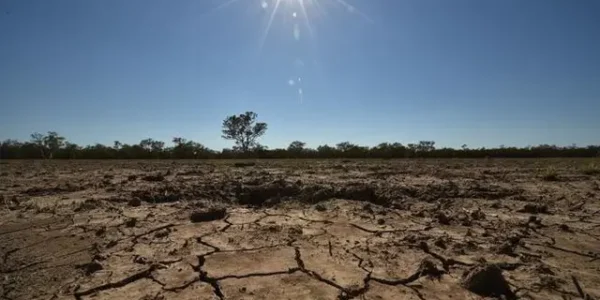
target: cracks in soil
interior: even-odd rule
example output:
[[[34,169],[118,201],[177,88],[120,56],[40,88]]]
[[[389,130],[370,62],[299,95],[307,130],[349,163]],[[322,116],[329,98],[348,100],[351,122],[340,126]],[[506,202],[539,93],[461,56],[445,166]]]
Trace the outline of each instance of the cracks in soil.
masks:
[[[511,195],[516,194],[503,188],[491,186],[489,182],[484,182],[482,186],[472,188],[459,178],[456,179],[457,185],[433,183],[431,186],[411,185],[406,190],[401,188],[399,194],[390,194],[390,199],[401,199],[403,203],[424,204],[421,206],[393,205],[389,207],[403,210],[403,214],[388,210],[384,211],[378,208],[377,214],[372,212],[362,220],[351,219],[344,223],[342,219],[345,207],[340,206],[341,209],[327,205],[317,208],[303,209],[300,216],[288,210],[280,209],[259,211],[253,210],[248,212],[252,219],[246,219],[245,212],[238,215],[228,214],[210,233],[186,239],[186,243],[182,244],[172,236],[156,238],[149,236],[177,225],[172,223],[153,228],[143,232],[137,230],[147,230],[152,223],[156,224],[160,219],[165,220],[168,213],[146,218],[142,216],[138,221],[138,225],[133,225],[135,230],[126,228],[126,223],[117,221],[119,217],[106,218],[110,223],[119,222],[120,224],[106,226],[107,231],[106,236],[94,237],[93,232],[99,224],[91,224],[88,218],[88,224],[75,226],[82,228],[72,230],[68,233],[85,239],[92,232],[91,238],[101,240],[97,243],[103,246],[105,241],[112,245],[105,249],[116,247],[100,255],[103,256],[116,256],[120,259],[125,259],[134,246],[139,244],[152,245],[151,250],[165,248],[170,251],[169,244],[174,244],[176,249],[167,255],[175,255],[166,259],[157,257],[142,263],[150,267],[128,277],[115,282],[105,284],[86,290],[75,291],[76,299],[110,289],[122,287],[139,280],[151,280],[161,286],[161,291],[179,291],[188,288],[195,282],[203,282],[211,286],[215,295],[220,299],[225,299],[227,290],[221,290],[221,280],[276,276],[303,273],[313,280],[334,288],[340,293],[338,299],[348,299],[359,298],[369,291],[375,283],[393,286],[401,285],[411,289],[419,299],[425,299],[426,295],[422,295],[418,288],[414,286],[414,282],[425,276],[454,276],[455,272],[475,264],[470,260],[474,256],[476,261],[481,258],[475,255],[484,254],[489,254],[493,256],[492,260],[508,258],[504,255],[512,256],[511,261],[515,259],[520,262],[503,263],[497,264],[502,270],[521,272],[529,272],[528,268],[518,269],[522,266],[530,267],[547,257],[550,252],[556,257],[582,261],[581,257],[596,260],[600,258],[597,253],[589,252],[557,237],[557,241],[543,234],[539,228],[546,228],[542,231],[550,233],[568,228],[574,232],[587,235],[588,239],[581,235],[573,239],[584,239],[583,244],[592,244],[600,238],[594,234],[594,227],[585,224],[598,225],[597,220],[592,219],[575,221],[566,220],[570,227],[560,227],[561,223],[541,227],[541,224],[532,224],[526,227],[522,224],[516,224],[510,215],[512,211],[509,203],[499,209],[485,211],[485,219],[473,218],[468,211],[465,218],[470,222],[459,223],[460,206],[469,207],[472,203],[485,209],[489,207],[489,203],[481,200],[485,198],[495,199],[500,198],[509,201],[522,201],[509,198],[499,194]],[[247,269],[244,274],[230,274],[215,276],[210,276],[210,270],[203,269],[205,259],[216,253],[240,253],[281,247],[289,247],[294,249],[294,255],[295,265],[292,261],[292,267],[286,265],[287,270],[283,269],[270,272],[258,272],[254,269]],[[331,279],[330,275],[320,274],[314,270],[307,269],[302,254],[307,255],[309,250],[305,248],[298,241],[316,244],[324,255],[336,260],[341,257],[340,251],[345,250],[358,260],[357,266],[355,260],[350,257],[351,261],[343,259],[345,266],[350,265],[361,274],[362,284],[358,287],[347,287]],[[389,247],[421,249],[422,253],[412,250],[418,255],[427,254],[427,258],[435,262],[439,269],[426,268],[413,262],[409,269],[415,268],[414,273],[388,278],[384,275],[373,275],[373,262],[379,265],[382,260],[404,260],[405,256],[398,258],[397,253],[381,252],[382,240],[386,240],[384,247]],[[196,246],[204,252],[209,251],[198,258],[198,265],[192,266],[198,276],[192,273],[193,279],[188,278],[186,282],[178,282],[179,286],[167,286],[154,278],[154,271],[160,268],[177,268],[176,264],[186,260],[180,256],[191,253],[194,242],[206,247]],[[252,240],[247,244],[236,242],[222,242],[221,237],[216,237],[217,242],[205,237],[225,233],[225,240],[228,236],[247,238],[244,232],[232,232],[241,229],[257,226],[259,230],[255,234],[262,234],[264,227],[276,226],[278,231],[264,230],[266,238],[257,239],[258,245]],[[460,203],[453,204],[449,202],[444,205],[444,211],[449,218],[449,225],[440,226],[437,220],[431,221],[431,217],[435,215],[435,209],[428,208],[427,204],[422,202],[445,201],[441,198],[455,199]],[[0,237],[4,237],[4,242],[13,237],[5,235],[14,232],[17,237],[22,230],[58,230],[66,228],[61,220],[53,220],[54,223],[24,227],[26,228],[4,227],[12,231],[0,232]],[[513,246],[512,253],[505,254],[486,251],[502,244],[511,238],[508,232],[515,230],[525,230],[519,238],[528,238]],[[29,271],[63,266],[48,266],[49,260],[38,261],[52,256],[36,257],[24,262],[29,264],[12,271],[14,272],[22,270]],[[419,176],[409,176],[411,172],[391,172],[390,177],[401,173],[403,178],[391,178],[390,182],[392,181],[407,185],[411,184],[410,180],[429,180],[426,176],[435,177],[427,172],[417,172]],[[45,241],[38,241],[31,245],[22,244],[18,249],[2,250],[1,261],[5,265],[18,255],[21,260],[20,250],[24,250],[36,244],[40,244]],[[351,198],[350,193],[362,194],[356,197],[358,201],[371,202],[370,200],[377,200],[368,189],[360,186],[345,193]],[[448,248],[433,243],[439,231],[451,231],[455,230],[455,235],[442,237]],[[349,239],[353,242],[361,241],[357,244],[343,244],[345,232],[353,232],[348,235],[356,234],[362,237],[358,239]],[[361,218],[366,214],[358,208],[358,212],[350,211],[349,217]],[[7,291],[10,284],[2,286],[3,292],[0,298],[7,299],[12,292]],[[377,193],[381,192],[382,182],[373,184],[369,183]],[[151,211],[158,206],[142,205],[136,213],[146,209]],[[197,189],[215,186],[214,182],[222,178],[217,175],[210,185],[202,185]],[[325,216],[328,220],[318,220],[312,219],[310,214],[316,211],[322,212],[311,215],[317,218]],[[238,179],[228,178],[222,190],[227,190],[227,183],[236,182]],[[398,227],[389,220],[393,218],[403,220]],[[332,224],[344,225],[334,231],[327,227]],[[282,231],[281,227],[294,227],[293,235],[286,230]],[[126,220],[131,217],[125,216],[124,210],[120,209],[118,214]],[[464,255],[468,257],[467,262],[459,260],[457,255]],[[469,226],[468,238],[461,238],[467,228]],[[409,233],[412,238],[402,238],[402,233]],[[453,246],[458,246],[462,252],[453,252]],[[239,245],[259,247],[238,249]],[[576,205],[568,209],[580,211],[582,210]],[[302,232],[298,233],[296,229],[309,226]],[[468,198],[464,202],[459,202],[459,196]],[[310,185],[304,179],[298,185]],[[280,184],[281,188],[286,188],[289,182],[284,181],[285,184]],[[590,285],[587,278],[582,278],[584,284]],[[415,215],[415,220],[410,220],[412,224],[404,221],[414,218],[410,217]],[[378,220],[379,213],[387,216]],[[432,190],[434,195],[426,195],[429,190]],[[75,214],[70,214],[72,225]],[[385,220],[386,227],[374,227],[383,224]],[[469,189],[475,191],[470,193],[462,192]],[[172,214],[181,212],[186,208],[182,208]],[[482,198],[472,202],[470,198]],[[552,220],[549,216],[544,222],[549,222]],[[365,226],[364,221],[374,223]],[[483,244],[479,248],[471,244]],[[591,212],[592,217],[600,211]],[[345,174],[352,180],[352,174]],[[555,213],[561,213],[557,206]],[[415,213],[421,211],[418,219]],[[570,224],[579,221],[583,224]],[[241,220],[252,221],[236,223]],[[400,230],[395,228],[409,226]],[[529,253],[521,251],[528,248]],[[95,209],[92,213],[102,212]],[[427,167],[426,163],[423,163],[423,168]],[[458,169],[459,174],[465,173]],[[104,204],[111,205],[107,200]],[[422,174],[424,179],[418,179]],[[518,195],[522,197],[529,197],[526,195]],[[4,223],[0,226],[10,226]],[[388,228],[382,230],[373,228]],[[160,293],[154,296],[160,298]],[[382,249],[387,251],[391,248],[386,248]],[[590,211],[583,212],[589,215]],[[139,221],[148,221],[141,224]],[[363,270],[366,276],[362,277]],[[341,244],[336,241],[341,239]],[[220,196],[227,193],[219,193]],[[588,245],[582,245],[584,249]],[[229,250],[232,246],[235,250]],[[553,254],[551,250],[557,250]],[[284,225],[278,222],[283,221]],[[433,231],[426,231],[433,228]],[[96,255],[101,251],[97,250]],[[488,228],[484,232],[483,228]],[[112,240],[108,240],[109,235]],[[532,246],[527,248],[527,244]],[[230,199],[224,196],[224,199]],[[115,211],[111,210],[111,214]],[[432,171],[436,169],[427,170]]]
[[[158,265],[151,265],[150,267],[144,270],[124,278],[118,281],[104,284],[85,290],[81,291],[77,291],[73,294],[77,300],[81,300],[81,297],[99,292],[104,290],[118,288],[122,287],[128,284],[144,278],[152,279],[152,272],[157,269],[162,267]],[[157,282],[156,280],[153,281]]]

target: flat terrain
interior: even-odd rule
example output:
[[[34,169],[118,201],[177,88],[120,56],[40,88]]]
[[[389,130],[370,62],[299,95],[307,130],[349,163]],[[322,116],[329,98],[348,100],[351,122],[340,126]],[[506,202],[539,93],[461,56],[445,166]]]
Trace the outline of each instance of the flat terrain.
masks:
[[[488,160],[356,160],[194,161],[0,161],[0,299],[411,299],[580,299],[583,293],[600,300],[600,177],[591,160],[574,159]]]

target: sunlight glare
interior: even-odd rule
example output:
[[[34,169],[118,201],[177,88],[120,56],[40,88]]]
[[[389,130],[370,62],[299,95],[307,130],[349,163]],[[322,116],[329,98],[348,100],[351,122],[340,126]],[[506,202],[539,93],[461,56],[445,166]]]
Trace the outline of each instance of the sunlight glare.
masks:
[[[352,13],[356,13],[364,19],[368,21],[369,22],[374,23],[374,21],[369,17],[367,15],[363,13],[355,7],[351,5],[344,0],[336,0],[337,2],[346,8],[348,12]]]
[[[226,7],[234,3],[240,1],[238,0],[229,0],[227,1],[226,1],[214,8],[212,11],[217,11]]]
[[[263,47],[267,37],[268,37],[269,32],[275,16],[277,12],[282,0],[275,0],[275,5],[271,14],[266,28],[261,39],[260,44],[259,50],[262,50]]]
[[[296,24],[294,25],[293,34],[296,41],[300,40],[300,30],[298,24]]]
[[[304,0],[298,0],[299,5],[302,11],[305,22],[309,32],[311,39],[313,36],[313,32],[306,9],[306,8],[304,4]],[[309,0],[308,4],[312,4],[312,0]]]

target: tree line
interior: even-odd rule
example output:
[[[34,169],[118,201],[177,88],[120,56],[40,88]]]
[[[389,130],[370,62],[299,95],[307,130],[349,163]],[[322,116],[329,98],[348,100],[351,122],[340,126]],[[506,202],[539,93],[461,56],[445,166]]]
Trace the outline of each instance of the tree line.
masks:
[[[165,142],[149,138],[141,140],[138,144],[126,144],[116,141],[110,146],[100,144],[81,146],[70,142],[55,131],[50,131],[46,134],[32,133],[29,141],[22,142],[14,139],[4,140],[0,145],[0,159],[199,159],[262,158],[424,158],[484,158],[488,157],[509,158],[574,157],[600,157],[600,145],[579,146],[573,145],[565,147],[547,144],[527,147],[470,148],[464,144],[460,149],[445,147],[436,149],[434,141],[422,141],[406,144],[385,142],[373,147],[361,146],[347,141],[332,145],[321,145],[315,149],[306,147],[303,141],[293,141],[287,148],[271,149],[258,143],[258,139],[265,134],[268,127],[266,123],[256,121],[258,115],[253,112],[246,112],[241,114],[229,116],[222,123],[222,137],[235,143],[234,147],[218,151],[212,150],[197,142],[180,137],[173,137],[171,146],[166,146]]]

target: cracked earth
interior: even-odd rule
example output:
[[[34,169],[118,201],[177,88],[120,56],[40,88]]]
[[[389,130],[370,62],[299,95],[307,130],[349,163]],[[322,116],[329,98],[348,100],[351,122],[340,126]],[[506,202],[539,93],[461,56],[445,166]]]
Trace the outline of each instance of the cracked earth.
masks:
[[[2,162],[0,169],[0,299],[432,299],[598,299],[600,295],[600,176],[582,174],[581,170],[588,160],[425,160],[321,161],[317,160],[261,161],[245,164],[228,161],[26,161]],[[550,168],[559,175],[551,181],[544,180],[543,175]]]

